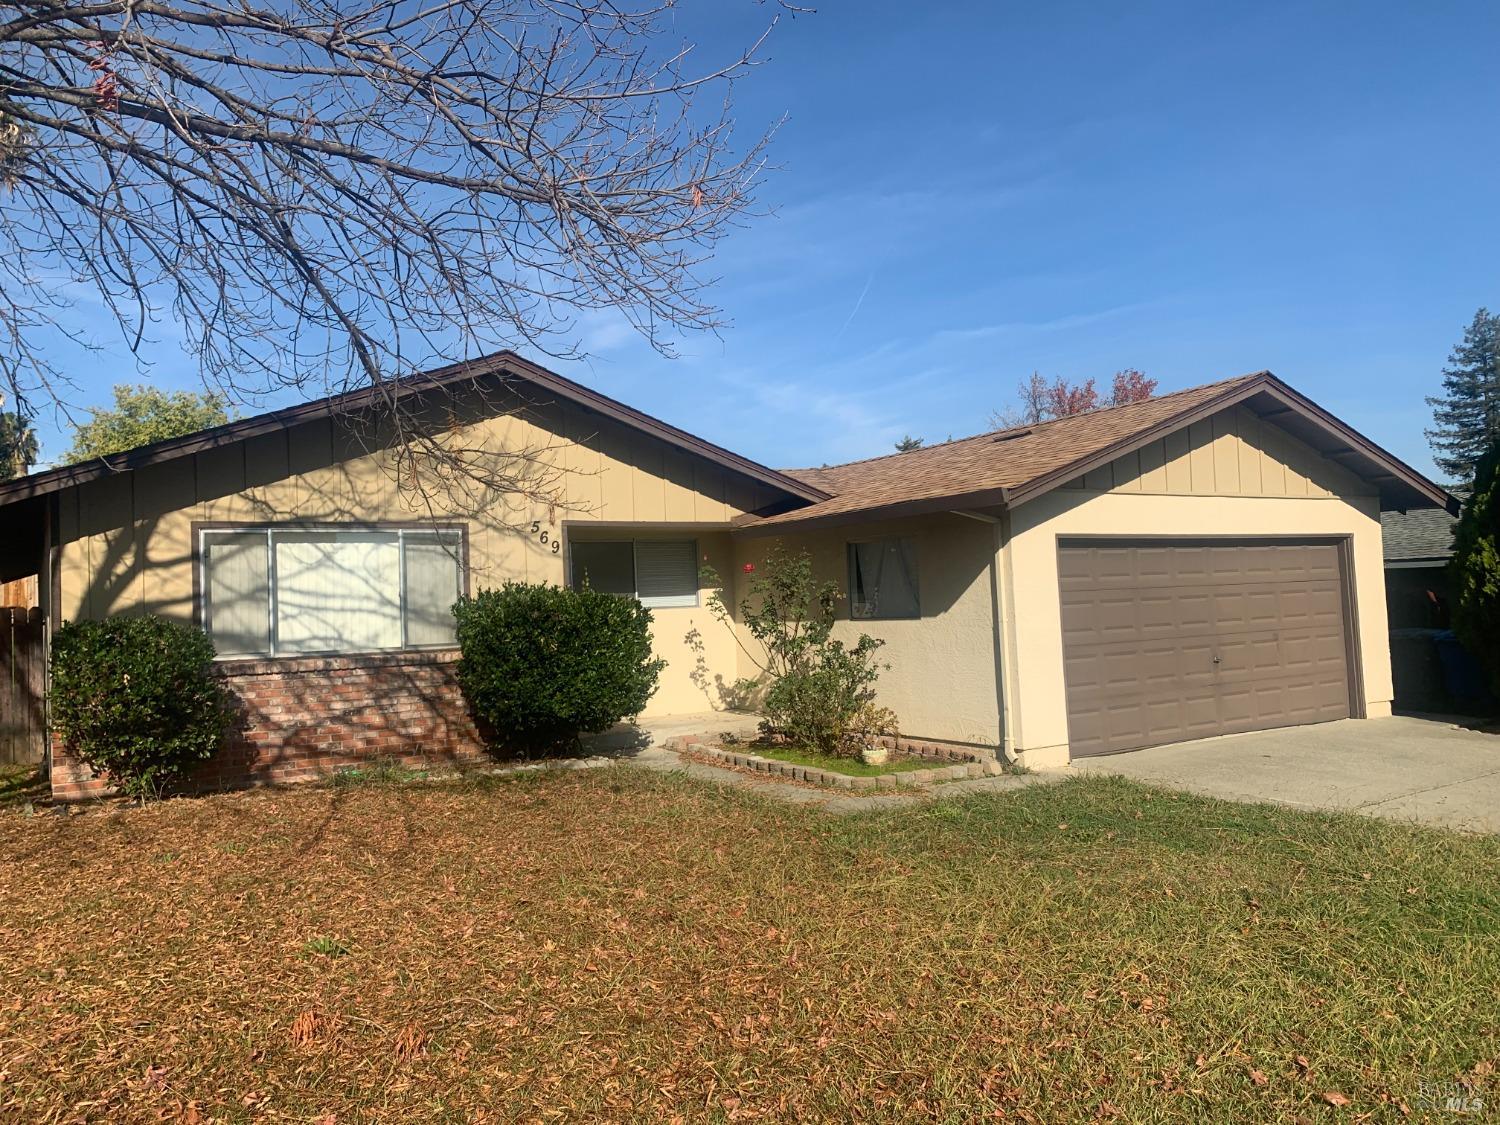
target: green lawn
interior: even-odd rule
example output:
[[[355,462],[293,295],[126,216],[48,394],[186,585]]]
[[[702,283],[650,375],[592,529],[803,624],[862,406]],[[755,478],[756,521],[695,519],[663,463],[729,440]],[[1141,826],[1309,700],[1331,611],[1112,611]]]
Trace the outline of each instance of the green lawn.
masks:
[[[1500,1008],[1500,840],[1166,794],[1114,779],[1092,778],[843,819],[665,776],[621,768],[460,783],[370,784],[225,796],[72,818],[0,813],[0,1121],[455,1121],[569,1120],[1186,1121],[1397,1120],[1404,1104],[1420,1119],[1424,1084],[1465,1083],[1494,1107]]]
[[[749,752],[765,758],[853,776],[871,776],[935,768],[951,764],[943,761],[931,761],[913,757],[892,755],[884,764],[870,765],[857,758],[848,758],[818,753],[814,751],[770,746],[750,745]]]

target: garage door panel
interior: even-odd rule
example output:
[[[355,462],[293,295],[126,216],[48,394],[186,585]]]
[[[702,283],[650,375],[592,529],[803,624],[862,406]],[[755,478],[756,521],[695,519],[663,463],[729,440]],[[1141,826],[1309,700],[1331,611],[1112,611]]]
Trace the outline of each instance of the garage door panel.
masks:
[[[1350,713],[1348,656],[1345,645],[1344,582],[1337,545],[1329,543],[1153,544],[1062,545],[1059,560],[1070,737],[1074,754],[1101,753],[1231,732],[1344,717]]]

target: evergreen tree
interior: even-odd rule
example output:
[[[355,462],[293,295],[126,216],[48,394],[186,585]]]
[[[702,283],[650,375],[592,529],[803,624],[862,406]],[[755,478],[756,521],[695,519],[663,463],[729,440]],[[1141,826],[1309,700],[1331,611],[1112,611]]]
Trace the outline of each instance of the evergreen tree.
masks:
[[[17,412],[0,412],[0,480],[7,480],[26,475],[38,458],[38,444],[35,432],[28,420]]]
[[[903,453],[912,451],[922,448],[924,444],[924,439],[920,437],[914,437],[907,435],[895,443],[895,449],[899,452]]]
[[[1465,483],[1473,480],[1476,464],[1490,444],[1500,437],[1500,317],[1480,307],[1457,348],[1452,353],[1442,375],[1444,394],[1426,400],[1434,409],[1434,427],[1426,432],[1438,465],[1456,482]]]
[[[1500,647],[1494,639],[1500,635],[1500,438],[1493,442],[1477,464],[1473,491],[1464,504],[1462,514],[1455,528],[1454,553],[1448,567],[1454,592],[1453,629],[1469,651],[1475,654],[1485,667],[1494,690],[1500,694]]]

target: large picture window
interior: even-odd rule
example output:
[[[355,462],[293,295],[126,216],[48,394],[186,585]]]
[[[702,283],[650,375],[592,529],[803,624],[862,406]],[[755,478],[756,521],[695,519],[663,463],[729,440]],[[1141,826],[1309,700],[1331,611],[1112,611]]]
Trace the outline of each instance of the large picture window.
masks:
[[[698,605],[698,575],[696,542],[689,540],[614,540],[610,541],[573,541],[570,546],[571,583],[574,588],[585,586],[603,592],[638,598],[643,605],[652,608],[690,607]]]
[[[258,528],[203,529],[200,540],[202,619],[220,657],[356,653],[454,645],[455,631],[451,608],[463,591],[463,537],[455,529]]]
[[[915,543],[908,538],[890,538],[875,541],[849,544],[848,551],[851,616],[856,619],[894,619],[920,617]]]

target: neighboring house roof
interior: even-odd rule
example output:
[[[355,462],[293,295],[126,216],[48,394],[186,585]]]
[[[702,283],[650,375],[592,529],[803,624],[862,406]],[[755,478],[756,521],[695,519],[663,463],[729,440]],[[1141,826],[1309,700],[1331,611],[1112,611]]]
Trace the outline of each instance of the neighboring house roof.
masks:
[[[561,400],[576,404],[803,500],[817,500],[828,495],[807,482],[766,467],[587,388],[506,350],[469,361],[464,361],[394,381],[386,385],[345,392],[104,457],[45,471],[0,483],[0,507],[113,474],[171,460],[302,423],[350,413],[366,407],[481,378],[494,377],[527,383]]]
[[[829,498],[773,516],[745,520],[747,530],[770,532],[807,523],[835,523],[936,511],[1022,503],[1171,432],[1242,402],[1338,463],[1378,485],[1383,508],[1454,508],[1457,502],[1442,489],[1265,371],[1158,396],[1138,403],[998,431],[862,461],[788,473],[831,494]]]
[[[1384,559],[1387,566],[1406,566],[1443,565],[1453,553],[1453,529],[1457,517],[1443,509],[1423,509],[1405,512],[1389,511],[1381,514]],[[1460,499],[1466,498],[1467,492],[1458,492]]]

